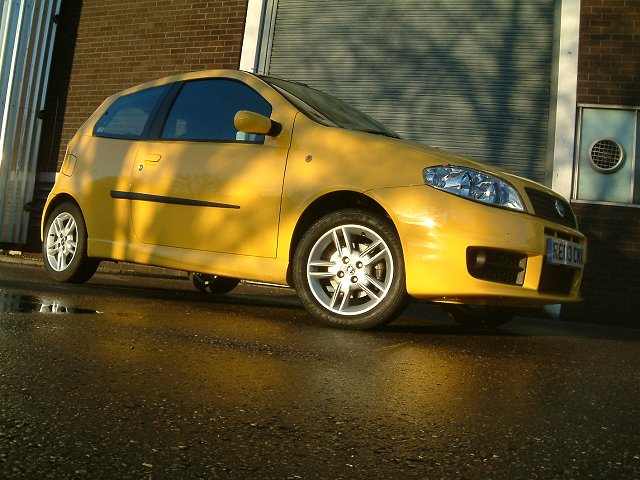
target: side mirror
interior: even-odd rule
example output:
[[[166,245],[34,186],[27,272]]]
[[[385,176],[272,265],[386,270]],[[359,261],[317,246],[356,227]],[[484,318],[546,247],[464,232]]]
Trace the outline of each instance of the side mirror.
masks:
[[[242,110],[236,113],[234,117],[234,125],[236,129],[242,132],[251,134],[264,135],[275,137],[282,131],[282,125],[260,114],[248,111]]]

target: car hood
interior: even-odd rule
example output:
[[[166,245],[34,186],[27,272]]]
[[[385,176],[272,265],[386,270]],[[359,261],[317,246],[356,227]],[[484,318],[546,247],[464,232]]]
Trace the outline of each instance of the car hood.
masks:
[[[503,177],[507,176],[512,177],[520,178],[497,167],[480,161],[433,146],[429,146],[401,139],[388,138],[387,141],[396,148],[400,149],[412,154],[407,156],[413,157],[413,155],[417,155],[421,157],[425,163],[424,167],[439,165],[455,165],[475,169]]]
[[[385,152],[384,154],[393,159],[393,169],[394,175],[388,180],[394,183],[401,182],[413,185],[422,183],[422,170],[427,167],[439,165],[452,165],[469,168],[485,172],[499,177],[509,182],[519,189],[525,186],[534,186],[545,189],[547,188],[535,182],[505,171],[496,166],[439,148],[405,140],[358,132],[349,132],[358,135],[364,135],[376,137],[367,141],[375,143],[373,149],[378,152]],[[411,171],[407,177],[403,173],[405,168]],[[416,179],[415,169],[419,169],[420,175]]]
[[[439,165],[452,165],[474,169],[488,173],[507,181],[523,194],[525,186],[548,190],[547,188],[528,180],[506,172],[497,167],[471,159],[465,156],[409,141],[376,134],[319,125],[306,117],[299,115],[295,121],[295,129],[291,146],[290,162],[288,168],[289,186],[300,185],[310,188],[310,181],[318,186],[318,195],[329,191],[340,190],[351,190],[363,192],[376,189],[424,185],[423,170],[428,167]]]

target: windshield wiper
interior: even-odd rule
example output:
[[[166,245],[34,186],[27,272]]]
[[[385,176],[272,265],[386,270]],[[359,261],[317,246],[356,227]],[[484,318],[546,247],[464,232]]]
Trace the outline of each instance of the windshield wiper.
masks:
[[[373,129],[358,129],[358,131],[360,131],[364,133],[369,133],[371,134],[384,136],[397,139],[402,139],[399,135],[395,133],[382,131]]]

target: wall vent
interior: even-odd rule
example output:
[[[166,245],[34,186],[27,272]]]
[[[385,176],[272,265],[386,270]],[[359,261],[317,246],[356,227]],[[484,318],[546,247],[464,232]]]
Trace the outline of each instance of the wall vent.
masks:
[[[624,152],[621,146],[615,141],[608,139],[601,139],[592,144],[589,151],[589,157],[592,167],[597,171],[603,173],[612,173],[619,169],[622,166],[624,157]]]

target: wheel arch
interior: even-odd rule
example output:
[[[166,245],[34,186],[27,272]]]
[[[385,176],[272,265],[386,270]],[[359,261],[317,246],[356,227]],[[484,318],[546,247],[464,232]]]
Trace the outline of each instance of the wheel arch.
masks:
[[[298,220],[293,233],[289,249],[289,265],[287,271],[287,282],[290,286],[293,284],[291,267],[293,256],[304,233],[310,226],[326,214],[340,210],[351,208],[360,208],[374,213],[387,220],[397,235],[397,230],[392,219],[384,207],[367,195],[359,192],[345,190],[328,193],[314,200],[304,211]]]
[[[42,214],[40,231],[41,241],[43,241],[45,235],[44,228],[45,230],[46,221],[51,212],[60,205],[64,203],[72,203],[79,209],[84,221],[84,214],[77,201],[73,196],[67,193],[61,193],[52,199],[45,207]],[[85,223],[86,226],[86,220]]]

